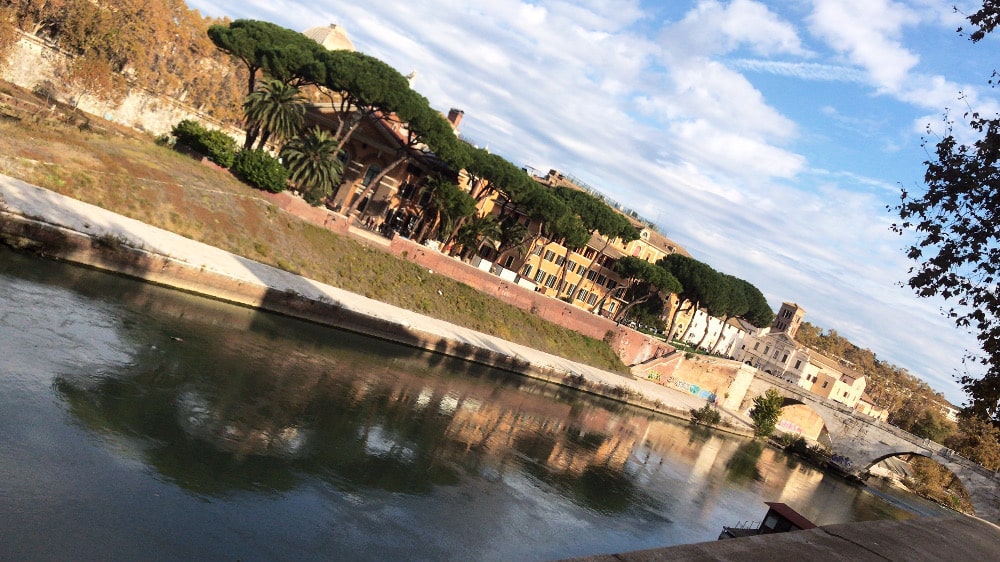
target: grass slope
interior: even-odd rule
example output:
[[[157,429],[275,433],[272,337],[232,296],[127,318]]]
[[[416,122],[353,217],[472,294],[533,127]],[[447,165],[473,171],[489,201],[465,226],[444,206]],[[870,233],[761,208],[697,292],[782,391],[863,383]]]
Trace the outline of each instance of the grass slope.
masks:
[[[0,172],[236,254],[388,303],[610,371],[626,373],[627,369],[607,344],[543,320],[450,279],[328,231],[277,209],[254,190],[223,171],[215,170],[170,149],[156,145],[151,138],[102,123],[101,130],[38,119],[31,115],[6,111],[10,117],[0,121]]]

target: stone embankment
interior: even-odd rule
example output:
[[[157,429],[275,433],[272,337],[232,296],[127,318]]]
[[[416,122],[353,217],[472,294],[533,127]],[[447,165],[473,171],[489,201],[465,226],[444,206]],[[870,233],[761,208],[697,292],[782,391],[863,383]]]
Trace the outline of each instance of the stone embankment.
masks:
[[[595,393],[674,416],[685,417],[690,410],[703,406],[705,400],[647,381],[602,370],[406,310],[267,266],[0,174],[0,234],[8,245],[185,291],[385,339]],[[747,435],[749,431],[740,426],[733,431]]]

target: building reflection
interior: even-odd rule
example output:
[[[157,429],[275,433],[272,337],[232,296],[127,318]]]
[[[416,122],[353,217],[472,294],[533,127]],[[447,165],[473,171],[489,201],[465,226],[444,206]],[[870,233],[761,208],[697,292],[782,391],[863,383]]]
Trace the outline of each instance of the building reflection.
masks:
[[[222,494],[245,488],[287,490],[305,475],[327,479],[339,486],[366,486],[407,493],[424,493],[436,486],[454,484],[467,472],[499,479],[513,467],[600,513],[648,504],[655,487],[669,481],[700,511],[714,511],[729,485],[764,485],[767,498],[797,506],[816,489],[816,474],[772,456],[775,451],[754,449],[755,444],[563,388],[359,336],[311,327],[290,327],[273,318],[255,319],[238,312],[238,336],[226,329],[227,319],[210,314],[191,315],[183,302],[158,310],[197,320],[184,326],[184,343],[166,339],[179,329],[166,320],[158,342],[134,341],[134,363],[102,372],[60,375],[57,386],[73,413],[91,430],[142,440],[145,461],[179,484],[199,493]],[[281,353],[273,353],[275,335],[282,334]],[[154,300],[143,301],[142,307],[156,306]]]

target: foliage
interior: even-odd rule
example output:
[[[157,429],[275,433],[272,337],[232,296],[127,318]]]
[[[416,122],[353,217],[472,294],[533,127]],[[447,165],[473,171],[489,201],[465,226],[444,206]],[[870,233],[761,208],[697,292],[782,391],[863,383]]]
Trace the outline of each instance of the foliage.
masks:
[[[109,100],[119,99],[135,86],[178,98],[216,118],[234,120],[237,116],[243,74],[222,65],[223,55],[212,44],[205,32],[212,20],[187,7],[183,0],[118,0],[114,2],[96,2],[88,0],[52,0],[48,1],[0,1],[0,20],[10,17],[21,30],[56,44],[74,59],[72,73],[78,88],[86,82],[85,94],[93,94]],[[7,35],[0,30],[0,45]]]
[[[305,109],[304,98],[298,88],[278,80],[268,80],[258,90],[248,95],[243,105],[247,133],[244,149],[251,149],[255,139],[259,138],[258,149],[263,149],[270,140],[280,142],[298,134],[303,125]]]
[[[242,150],[236,153],[231,171],[242,180],[258,188],[274,193],[278,193],[285,190],[289,172],[281,162],[266,152],[259,150]]]
[[[917,238],[906,250],[907,256],[917,264],[910,269],[907,284],[920,297],[940,297],[953,304],[945,313],[958,327],[968,329],[977,335],[980,351],[967,353],[967,360],[984,366],[985,372],[980,376],[967,372],[958,379],[972,399],[969,408],[978,415],[1000,421],[1000,215],[995,210],[1000,207],[1000,116],[985,117],[971,108],[965,115],[970,130],[967,135],[976,139],[970,142],[960,140],[966,133],[956,133],[951,122],[947,123],[944,136],[938,141],[925,164],[925,190],[916,194],[903,189],[899,205],[889,208],[901,219],[891,227],[897,234],[912,233]],[[970,36],[973,42],[978,42],[994,29],[1000,19],[1000,3],[985,0],[982,8],[967,19],[977,28]]]
[[[616,261],[615,268],[619,275],[627,281],[626,296],[632,300],[619,310],[615,320],[625,318],[631,309],[663,294],[669,295],[683,291],[681,284],[674,275],[660,266],[632,256],[625,256]]]
[[[774,431],[781,412],[784,399],[780,392],[773,388],[769,388],[763,395],[756,396],[753,400],[754,405],[749,414],[753,422],[755,436],[759,438],[765,438],[770,437]]]
[[[207,35],[217,48],[242,62],[247,72],[246,95],[253,94],[259,73],[266,78],[279,80],[287,84],[298,82],[322,82],[326,72],[319,60],[323,49],[319,44],[298,32],[264,21],[239,19],[227,24],[216,24],[208,28]]]
[[[689,410],[693,420],[710,425],[718,425],[721,421],[721,413],[711,403],[706,403],[702,408]]]
[[[333,193],[334,187],[339,184],[344,165],[339,157],[339,151],[336,141],[324,130],[316,127],[306,133],[289,141],[282,150],[281,155],[290,173],[290,179],[301,193],[306,201],[312,205],[317,206]]]
[[[928,439],[938,443],[943,443],[947,437],[953,433],[956,429],[952,423],[945,419],[943,415],[937,410],[932,408],[924,410],[917,420],[913,424],[909,430],[914,435]]]
[[[959,419],[957,432],[945,440],[944,444],[970,460],[978,463],[992,471],[1000,471],[1000,429],[994,423],[969,415],[962,415]]]
[[[205,156],[210,160],[221,166],[228,168],[233,164],[237,147],[236,141],[230,136],[219,130],[209,130],[196,121],[190,120],[183,120],[172,128],[172,133],[180,143]]]
[[[73,108],[77,108],[85,95],[92,95],[102,101],[113,101],[119,99],[124,93],[121,85],[124,81],[123,76],[115,72],[107,61],[91,55],[79,56],[73,60],[63,78],[77,93]]]
[[[4,6],[0,5],[0,71],[4,68],[15,45],[19,38],[16,29],[15,10],[11,7]]]
[[[973,510],[969,496],[963,485],[948,469],[932,460],[921,456],[912,456],[909,461],[913,476],[904,479],[904,484],[918,494],[931,499],[940,504],[965,513],[972,514]]]

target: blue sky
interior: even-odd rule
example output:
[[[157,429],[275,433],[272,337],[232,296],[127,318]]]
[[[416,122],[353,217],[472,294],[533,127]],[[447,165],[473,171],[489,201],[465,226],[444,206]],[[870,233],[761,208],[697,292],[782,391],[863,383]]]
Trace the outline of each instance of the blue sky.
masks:
[[[900,188],[920,190],[926,153],[920,139],[941,133],[946,109],[959,119],[968,106],[992,115],[1000,108],[999,95],[986,84],[997,58],[997,37],[974,45],[954,31],[964,22],[951,0],[815,0],[658,2],[618,0],[549,1],[493,0],[374,0],[352,3],[321,0],[188,0],[205,15],[267,20],[299,31],[333,22],[344,27],[357,50],[380,58],[405,74],[416,70],[415,88],[443,112],[453,107],[465,110],[461,132],[516,164],[571,174],[657,223],[661,231],[717,270],[745,279],[759,287],[776,310],[782,301],[794,301],[807,310],[806,320],[840,334],[919,377],[959,406],[966,399],[952,377],[962,369],[963,350],[975,348],[975,339],[955,328],[938,313],[943,303],[917,298],[897,284],[906,278],[905,240],[889,231],[892,217],[885,207],[898,201]],[[976,10],[975,2],[957,2],[965,14]]]

